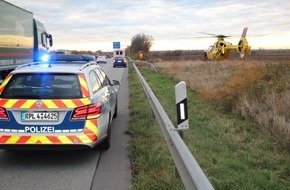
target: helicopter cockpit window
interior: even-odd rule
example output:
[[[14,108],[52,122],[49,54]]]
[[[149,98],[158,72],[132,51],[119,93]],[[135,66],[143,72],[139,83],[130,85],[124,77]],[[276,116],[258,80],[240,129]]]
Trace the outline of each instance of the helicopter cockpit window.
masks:
[[[214,47],[213,46],[209,46],[208,51],[208,52],[212,52]]]

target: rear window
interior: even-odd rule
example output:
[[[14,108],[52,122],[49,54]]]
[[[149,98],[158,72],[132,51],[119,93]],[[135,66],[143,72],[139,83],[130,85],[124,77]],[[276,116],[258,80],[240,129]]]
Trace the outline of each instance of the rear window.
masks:
[[[2,98],[17,99],[71,99],[82,98],[82,95],[80,85],[77,74],[70,74],[52,73],[46,74],[38,73],[40,74],[32,73],[26,73],[24,74],[14,74],[5,87],[0,97]]]

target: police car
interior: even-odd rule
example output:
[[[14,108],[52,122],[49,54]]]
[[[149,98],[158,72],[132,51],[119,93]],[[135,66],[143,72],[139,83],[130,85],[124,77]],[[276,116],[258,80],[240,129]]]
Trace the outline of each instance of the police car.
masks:
[[[0,148],[9,149],[22,148],[26,149],[67,148],[90,148],[99,147],[106,150],[110,147],[111,131],[111,123],[113,118],[117,116],[117,102],[118,90],[120,83],[114,80],[111,82],[105,72],[97,65],[95,61],[87,61],[83,55],[59,55],[62,57],[56,57],[52,58],[47,62],[37,62],[21,65],[9,74],[0,86]]]

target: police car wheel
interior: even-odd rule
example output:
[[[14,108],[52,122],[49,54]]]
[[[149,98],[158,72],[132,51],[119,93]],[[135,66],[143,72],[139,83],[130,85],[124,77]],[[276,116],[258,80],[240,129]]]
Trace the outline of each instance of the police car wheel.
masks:
[[[105,150],[109,149],[111,144],[111,126],[110,122],[109,122],[108,126],[109,124],[107,132],[107,136],[103,142],[101,142],[101,144],[99,146],[100,149]]]
[[[118,101],[116,99],[116,104],[114,112],[113,118],[116,118],[118,114]]]

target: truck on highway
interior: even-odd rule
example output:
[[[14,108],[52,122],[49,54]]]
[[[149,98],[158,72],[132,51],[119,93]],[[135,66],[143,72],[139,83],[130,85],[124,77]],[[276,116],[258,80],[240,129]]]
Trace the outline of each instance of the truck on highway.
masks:
[[[2,81],[11,70],[22,64],[35,61],[39,61],[43,55],[47,54],[49,49],[53,43],[51,35],[47,33],[43,24],[39,21],[33,18],[33,13],[12,4],[3,0],[0,0],[0,81]]]

